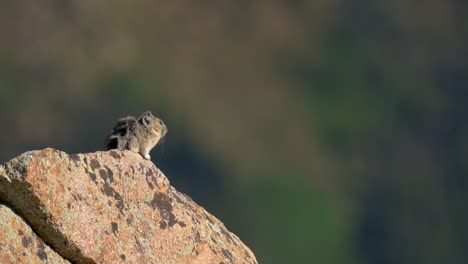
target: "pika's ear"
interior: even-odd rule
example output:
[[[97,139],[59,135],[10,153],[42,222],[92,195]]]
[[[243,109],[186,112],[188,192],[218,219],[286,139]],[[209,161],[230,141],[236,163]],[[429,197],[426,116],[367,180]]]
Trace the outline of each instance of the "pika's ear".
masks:
[[[153,116],[152,112],[150,111],[146,111],[142,113],[141,116]]]
[[[151,122],[150,118],[148,117],[150,116],[143,116],[141,119],[141,123],[147,127],[149,127]]]

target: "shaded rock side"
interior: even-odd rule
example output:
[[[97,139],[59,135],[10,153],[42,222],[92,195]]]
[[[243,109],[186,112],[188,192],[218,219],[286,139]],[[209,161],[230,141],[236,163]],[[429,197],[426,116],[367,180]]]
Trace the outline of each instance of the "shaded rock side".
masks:
[[[0,204],[0,263],[44,263],[63,264],[70,263],[48,247],[31,229],[24,221],[9,208]]]
[[[43,241],[62,257],[74,263],[236,263],[257,263],[254,254],[237,236],[229,232],[221,222],[195,203],[187,196],[175,190],[164,175],[152,162],[144,160],[140,155],[129,151],[113,151],[71,155],[52,149],[27,152],[0,167],[0,201],[14,209]],[[9,232],[0,233],[0,240],[4,239]]]

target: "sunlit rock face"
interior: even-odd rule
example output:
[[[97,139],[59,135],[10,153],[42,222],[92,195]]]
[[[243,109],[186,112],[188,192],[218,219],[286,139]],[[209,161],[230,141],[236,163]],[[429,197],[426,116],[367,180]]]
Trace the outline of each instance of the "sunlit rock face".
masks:
[[[150,161],[144,160],[139,154],[128,151],[118,151],[98,152],[86,154],[68,154],[52,149],[27,152],[8,162],[0,167],[0,205],[0,257],[0,262],[9,263],[13,260],[25,263],[114,263],[257,263],[254,254],[237,236],[228,231],[220,221],[194,202],[187,196],[175,190],[162,172]]]
[[[40,239],[32,230],[25,221],[9,208],[4,205],[0,205],[0,263],[55,263],[59,264],[64,263],[70,263],[55,252]]]

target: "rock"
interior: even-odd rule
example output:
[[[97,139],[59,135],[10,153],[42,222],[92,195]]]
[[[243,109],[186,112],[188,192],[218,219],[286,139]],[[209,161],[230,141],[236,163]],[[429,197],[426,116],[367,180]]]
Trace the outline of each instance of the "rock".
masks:
[[[34,232],[52,249],[65,259],[75,263],[228,263],[257,263],[254,254],[237,236],[229,232],[221,222],[194,202],[187,196],[175,190],[160,170],[150,161],[144,160],[139,154],[128,151],[113,151],[71,155],[52,149],[27,152],[5,164],[0,172],[0,202],[8,205],[24,218]],[[8,232],[2,232],[0,236],[1,241]]]
[[[0,263],[55,263],[59,264],[70,263],[48,247],[31,229],[22,219],[6,206],[0,204]]]

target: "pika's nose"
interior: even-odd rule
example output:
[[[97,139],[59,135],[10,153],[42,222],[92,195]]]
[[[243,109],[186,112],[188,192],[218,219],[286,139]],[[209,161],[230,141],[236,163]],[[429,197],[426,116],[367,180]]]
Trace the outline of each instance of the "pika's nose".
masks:
[[[168,130],[165,124],[161,121],[162,129],[162,136],[165,136],[167,134]]]

